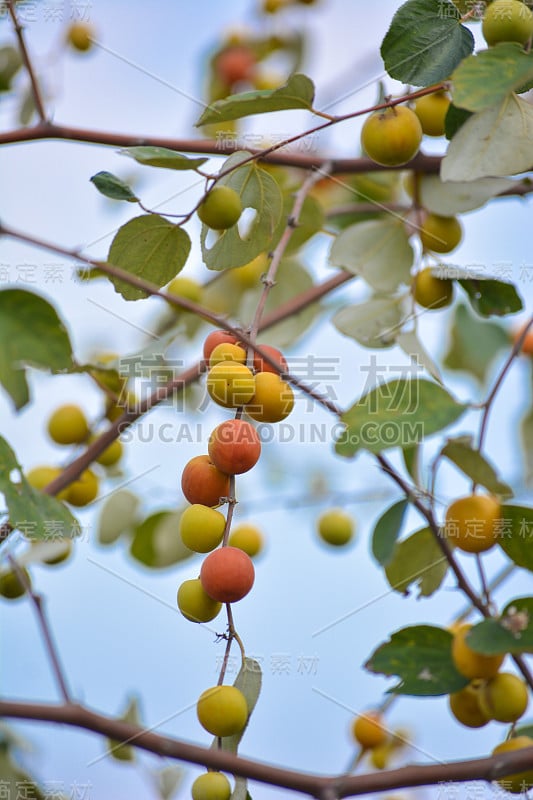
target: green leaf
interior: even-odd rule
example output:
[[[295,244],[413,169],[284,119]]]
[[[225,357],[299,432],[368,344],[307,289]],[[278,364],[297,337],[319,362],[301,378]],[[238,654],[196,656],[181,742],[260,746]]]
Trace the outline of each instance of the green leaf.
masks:
[[[296,73],[290,76],[285,85],[273,90],[255,90],[233,95],[210,104],[205,110],[197,122],[196,127],[211,123],[218,123],[241,118],[251,115],[291,109],[312,109],[315,90],[313,82],[306,75]]]
[[[397,342],[399,346],[410,359],[413,364],[423,367],[437,382],[442,383],[442,379],[439,368],[425,348],[420,340],[416,329],[409,331],[403,331],[398,335]]]
[[[91,177],[90,180],[95,186],[100,193],[109,198],[122,201],[133,202],[137,202],[138,199],[129,186],[129,185],[116,176],[109,172],[101,171]]]
[[[0,92],[5,92],[11,90],[11,83],[13,78],[23,65],[23,61],[18,48],[7,45],[0,48]]]
[[[375,453],[394,447],[412,446],[453,423],[463,414],[467,407],[455,401],[447,391],[439,385],[425,380],[413,379],[401,379],[381,384],[358,400],[341,418],[348,428],[338,438],[336,448],[338,454],[347,457],[354,456],[361,448]]]
[[[8,749],[1,748],[0,751],[0,778],[2,789],[4,796],[7,800],[25,797],[29,800],[45,800],[46,797],[51,798],[48,791],[44,794],[37,785],[31,775],[19,768],[17,764],[13,761],[11,754]]]
[[[17,529],[29,540],[35,540],[60,537],[71,538],[79,535],[80,531],[78,523],[66,506],[55,498],[31,487],[24,475],[14,453],[4,438],[0,437],[0,491],[4,496],[9,515],[9,521],[13,528]]]
[[[393,590],[405,595],[409,595],[409,588],[414,582],[419,588],[419,597],[429,597],[439,588],[446,575],[448,568],[448,563],[432,532],[428,527],[414,533],[406,539],[396,544],[392,558],[385,568],[385,573],[390,586]]]
[[[530,407],[520,423],[520,432],[522,455],[524,463],[525,477],[525,482],[529,485],[533,480],[533,407]]]
[[[519,736],[527,736],[533,739],[533,722],[532,724],[516,725],[516,727],[513,726],[513,733],[511,739]]]
[[[449,439],[441,451],[441,455],[445,457],[453,463],[468,477],[477,484],[483,486],[490,492],[503,498],[509,498],[513,496],[513,492],[510,486],[499,479],[493,466],[478,450],[474,448],[471,436],[463,436]]]
[[[533,652],[533,597],[523,597],[512,600],[508,603],[503,611],[500,619],[487,619],[472,627],[465,638],[469,646],[477,652],[487,655],[494,655],[508,653],[516,654]]]
[[[503,505],[501,513],[502,521],[502,530],[497,542],[507,555],[516,565],[533,571],[533,549],[531,545],[533,534],[533,508],[510,505]]]
[[[108,545],[112,544],[124,533],[128,532],[136,521],[138,508],[140,503],[139,497],[128,490],[123,489],[113,492],[105,502],[101,510],[98,525],[98,542],[103,545]]]
[[[455,667],[451,654],[452,634],[447,630],[433,626],[423,625],[406,627],[392,634],[389,640],[376,649],[365,666],[369,671],[388,676],[394,675],[400,677],[400,682],[389,690],[394,693],[415,696],[438,696],[456,692],[468,684],[468,679],[461,675]]]
[[[446,154],[441,164],[441,177],[443,181],[471,181],[486,177],[503,177],[527,171],[533,166],[531,142],[533,138],[533,106],[515,95],[509,95],[502,103],[472,115],[456,133],[450,143]]]
[[[8,289],[0,292],[0,381],[11,397],[17,410],[21,408],[29,401],[29,392],[26,377],[25,365],[49,370],[54,373],[71,370],[73,365],[71,345],[67,331],[52,305],[36,294],[18,289]]]
[[[364,302],[344,307],[333,316],[332,323],[341,334],[353,339],[363,346],[373,349],[390,347],[395,344],[406,316],[401,299],[392,297],[384,298],[376,297]]]
[[[427,86],[447,79],[459,63],[474,50],[474,38],[471,32],[459,23],[460,15],[455,6],[447,0],[408,0],[396,12],[381,46],[381,53],[388,74],[399,81],[417,86]]]
[[[408,502],[404,499],[394,504],[385,511],[376,524],[372,536],[372,553],[377,562],[383,566],[387,565],[392,559],[397,540],[400,534],[403,523],[408,506]]]
[[[161,287],[167,284],[183,267],[187,260],[192,242],[185,230],[154,214],[149,214],[134,218],[121,227],[114,238],[109,251],[108,260],[112,265],[120,267],[134,276],[140,277]],[[115,289],[126,300],[136,300],[150,295],[146,292],[112,276],[108,276]]]
[[[157,770],[152,771],[151,774],[154,780],[156,790],[159,796],[164,800],[170,800],[182,783],[185,773],[182,767],[174,765],[170,765]]]
[[[465,291],[474,310],[482,316],[501,316],[520,311],[523,307],[522,301],[514,285],[506,282],[492,279],[486,279],[480,277],[465,279],[460,279],[459,283]]]
[[[451,329],[451,339],[443,363],[448,369],[467,372],[481,384],[485,383],[490,367],[501,349],[508,349],[509,345],[508,334],[500,324],[479,319],[473,315],[465,305],[458,304],[455,311],[455,315]]]
[[[422,175],[419,180],[419,197],[421,206],[430,212],[444,216],[453,216],[482,207],[489,200],[514,186],[514,181],[506,178],[486,178],[468,182],[443,182],[438,175]]]
[[[402,448],[402,454],[404,465],[409,475],[413,480],[416,486],[420,486],[420,470],[421,446],[418,444],[411,447]]]
[[[518,90],[533,78],[533,55],[525,52],[522,46],[513,42],[503,42],[470,56],[462,61],[451,77],[453,88],[453,101],[455,105],[473,112],[478,112],[492,108],[503,101],[510,93]]]
[[[195,170],[202,166],[209,159],[204,157],[196,158],[190,158],[182,154],[168,148],[155,146],[132,146],[134,147],[122,148],[117,152],[121,155],[128,156],[141,164],[149,166],[177,170]]]
[[[150,568],[165,568],[191,557],[194,553],[184,546],[178,533],[181,512],[160,511],[151,515],[135,528],[134,536],[130,548],[130,554],[139,562]]]
[[[117,761],[126,761],[131,762],[135,761],[135,748],[131,745],[120,742],[112,739],[107,739],[108,754]],[[125,710],[121,716],[116,719],[137,726],[141,726],[141,722],[137,698],[133,697],[129,701]]]
[[[252,658],[246,657],[233,685],[240,690],[244,695],[248,706],[248,720],[244,729],[239,733],[231,736],[221,738],[221,749],[230,752],[237,753],[238,747],[258,699],[261,690],[262,682],[262,674],[260,664]],[[212,745],[217,746],[217,739]]]
[[[281,192],[276,182],[266,170],[260,168],[255,162],[250,162],[240,167],[236,166],[250,156],[247,152],[239,151],[224,162],[222,170],[235,169],[219,181],[219,185],[231,186],[240,196],[243,210],[250,208],[256,210],[256,216],[243,237],[240,236],[239,223],[220,233],[213,246],[208,246],[207,238],[211,231],[202,224],[201,239],[202,256],[207,267],[214,270],[222,270],[247,264],[260,254],[269,250],[282,214],[283,200]]]
[[[445,135],[448,140],[451,140],[463,125],[472,115],[472,113],[464,109],[457,108],[452,102],[448,109],[445,120]]]
[[[343,230],[335,239],[332,246],[329,261],[334,266],[341,267],[355,275],[360,275],[375,291],[392,292],[401,284],[410,284],[410,271],[414,255],[403,222],[395,219],[380,219],[358,223]]]

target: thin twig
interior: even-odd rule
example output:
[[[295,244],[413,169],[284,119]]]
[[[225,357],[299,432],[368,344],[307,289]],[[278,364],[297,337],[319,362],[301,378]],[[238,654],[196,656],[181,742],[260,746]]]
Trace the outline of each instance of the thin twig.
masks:
[[[41,91],[27,47],[25,40],[24,31],[20,23],[16,12],[14,0],[7,0],[7,7],[14,26],[15,33],[17,37],[22,58],[30,80],[35,107],[42,123],[46,123],[47,117]]]

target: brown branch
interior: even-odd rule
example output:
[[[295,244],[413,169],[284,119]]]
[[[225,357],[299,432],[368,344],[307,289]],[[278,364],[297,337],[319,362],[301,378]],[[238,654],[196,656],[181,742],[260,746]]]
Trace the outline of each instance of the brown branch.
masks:
[[[18,41],[21,55],[30,80],[34,103],[38,114],[43,124],[46,124],[47,117],[40,88],[27,47],[23,29],[17,17],[14,0],[7,0],[7,6]]]
[[[126,722],[101,715],[77,704],[54,705],[49,704],[0,701],[0,717],[14,718],[55,723],[88,730],[114,740],[166,757],[200,765],[319,798],[326,796],[340,798],[410,787],[481,780],[492,781],[531,768],[533,761],[533,747],[508,752],[485,758],[425,765],[410,765],[396,769],[355,776],[344,775],[326,776],[286,769],[238,756],[223,750],[202,747],[152,732]]]

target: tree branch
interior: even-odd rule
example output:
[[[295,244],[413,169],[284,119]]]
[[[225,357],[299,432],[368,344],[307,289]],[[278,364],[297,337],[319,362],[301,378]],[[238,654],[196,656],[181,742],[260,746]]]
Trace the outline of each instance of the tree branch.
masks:
[[[17,16],[15,7],[14,0],[7,0],[7,6],[18,41],[21,55],[30,80],[34,103],[38,114],[43,124],[46,124],[47,117],[40,88],[27,47],[25,40],[23,28],[20,23]]]

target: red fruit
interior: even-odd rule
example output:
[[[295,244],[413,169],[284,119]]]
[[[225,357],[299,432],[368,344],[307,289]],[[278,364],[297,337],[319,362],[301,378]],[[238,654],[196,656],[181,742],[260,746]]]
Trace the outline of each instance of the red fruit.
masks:
[[[224,343],[237,344],[238,342],[237,338],[232,334],[223,330],[214,330],[205,339],[203,347],[203,355],[206,362],[210,359],[212,352],[217,345]]]
[[[237,548],[229,546],[225,546],[210,553],[203,562],[200,573],[200,579],[203,589],[212,599],[225,603],[231,603],[242,599],[250,590],[254,584],[255,571],[250,557],[243,551]]]
[[[252,76],[256,62],[256,58],[252,50],[248,47],[244,45],[234,45],[223,50],[217,57],[215,63],[215,67],[218,78],[225,84],[231,86],[236,83],[249,80]]]
[[[267,345],[260,345],[262,350],[267,354],[273,358],[280,367],[282,371],[287,372],[288,368],[287,362],[284,356],[277,348]],[[253,364],[256,372],[269,372],[278,374],[274,368],[257,353],[254,353],[254,359]]]
[[[199,504],[212,507],[221,504],[221,498],[228,497],[230,488],[230,477],[218,470],[208,455],[201,455],[192,458],[185,466],[182,474],[181,485],[184,496],[192,504]]]
[[[208,447],[208,451],[212,462],[220,471],[229,475],[241,474],[253,468],[259,459],[261,451],[261,445],[259,437],[253,425],[246,421],[239,419],[232,419],[224,422],[215,428],[210,437]]]

